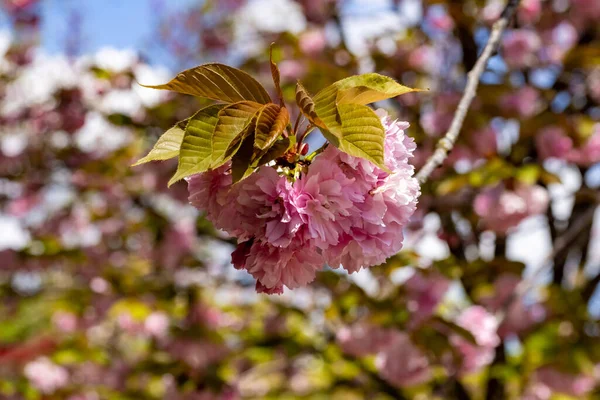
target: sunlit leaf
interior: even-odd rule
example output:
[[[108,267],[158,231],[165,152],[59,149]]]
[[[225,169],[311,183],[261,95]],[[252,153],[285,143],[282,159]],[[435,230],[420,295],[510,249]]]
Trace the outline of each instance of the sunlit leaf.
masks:
[[[168,183],[170,185],[185,177],[198,173],[206,171],[210,166],[212,159],[212,139],[219,113],[224,106],[222,105],[214,105],[205,108],[199,111],[189,119],[184,134],[179,155],[179,161],[177,170],[175,174]]]
[[[384,131],[379,119],[373,111],[364,105],[386,99],[417,90],[401,85],[391,78],[373,73],[350,77],[339,81],[322,90],[312,100],[299,84],[297,88],[297,101],[305,114],[313,124],[319,127],[324,135],[332,144],[351,155],[367,159],[386,171],[383,156]]]
[[[223,156],[223,162],[230,160],[238,151],[247,138],[251,137],[253,142],[254,140],[256,128],[256,124],[258,116],[258,111],[251,119],[249,123],[245,126],[241,133],[236,136],[231,142],[229,146],[225,152]]]
[[[257,119],[255,143],[254,144],[257,148],[263,150],[271,146],[278,137],[282,134],[289,122],[289,114],[286,108],[273,104],[268,104],[263,107],[260,112]]]
[[[373,110],[366,106],[357,104],[342,104],[337,107],[337,118],[335,111],[331,111],[326,108],[324,110],[328,118],[323,120],[328,127],[327,131],[323,131],[324,136],[334,145],[348,154],[369,160],[383,170],[388,170],[384,163],[384,148],[385,132],[380,120]],[[334,102],[333,109],[336,108]],[[341,122],[339,124],[338,117]]]
[[[389,77],[375,73],[369,73],[346,78],[337,82],[332,85],[337,89],[336,100],[336,104],[349,104],[351,103],[364,105],[394,97],[411,92],[422,90],[418,89],[413,89],[400,84],[393,79]],[[316,101],[319,96],[318,93],[314,100]]]
[[[238,69],[221,64],[216,63],[212,63],[195,67],[179,73],[174,79],[167,83],[162,85],[141,85],[149,88],[176,91],[175,92],[192,95],[228,103],[234,103],[247,100],[263,104],[271,102],[269,95],[259,82],[246,73]]]
[[[147,155],[136,162],[133,166],[140,165],[151,161],[166,160],[175,157],[179,154],[180,148],[184,135],[186,125],[189,119],[187,119],[177,123],[160,137],[152,149]]]
[[[262,106],[255,102],[250,102],[246,101],[227,106],[220,111],[219,116],[219,120],[214,131],[212,143],[212,159],[211,168],[215,168],[226,162],[234,153],[228,150],[236,139],[241,140],[238,136],[242,134],[251,122],[256,113]]]

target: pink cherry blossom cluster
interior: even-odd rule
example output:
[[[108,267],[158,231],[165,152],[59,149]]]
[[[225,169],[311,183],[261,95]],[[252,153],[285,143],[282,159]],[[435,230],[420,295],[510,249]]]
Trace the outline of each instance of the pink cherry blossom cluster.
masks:
[[[500,343],[500,338],[497,333],[498,327],[498,320],[481,306],[471,306],[463,311],[456,319],[456,323],[470,332],[475,340],[475,344],[456,334],[450,335],[450,341],[458,350],[462,357],[461,373],[468,373],[475,372],[488,365],[493,361],[495,353],[495,349]]]
[[[385,130],[385,162],[391,173],[385,172],[366,160],[347,155],[331,145],[318,155],[306,170],[293,177],[287,176],[273,166],[263,166],[245,180],[233,185],[229,163],[214,170],[192,176],[188,180],[189,200],[196,207],[206,213],[206,218],[218,228],[237,238],[238,246],[231,256],[234,267],[248,271],[257,281],[256,288],[258,292],[281,294],[285,285],[291,289],[307,284],[313,280],[317,271],[327,264],[335,269],[341,266],[351,273],[362,268],[380,264],[401,249],[403,240],[403,228],[415,210],[420,188],[413,175],[414,169],[408,162],[415,148],[413,140],[403,132],[410,124],[393,120],[382,111],[379,115]]]
[[[395,328],[385,328],[366,322],[359,322],[349,326],[345,326],[337,331],[336,340],[345,354],[355,357],[375,356],[375,366],[379,375],[390,384],[399,387],[408,387],[418,385],[429,381],[432,377],[432,368],[435,362],[427,357],[426,352],[413,342],[409,333]],[[454,357],[442,357],[444,366],[450,370],[455,370],[462,375],[475,373],[492,363],[495,355],[495,348],[500,345],[501,341],[498,333],[499,321],[483,307],[476,305],[467,308],[457,315],[455,323],[469,332],[474,337],[471,341],[457,333],[452,331],[447,332],[449,342],[456,350],[456,354],[460,356],[460,365],[454,365]]]
[[[385,329],[366,323],[358,323],[348,327],[344,327],[337,332],[336,339],[343,352],[355,357],[361,357],[375,355],[375,365],[380,376],[392,385],[399,387],[409,387],[424,383],[431,379],[432,373],[429,360],[422,350],[414,344],[407,333],[396,329]]]
[[[474,209],[476,213],[481,219],[484,226],[498,234],[505,234],[510,230],[515,227],[523,220],[531,215],[542,214],[546,211],[549,203],[549,196],[547,192],[543,187],[536,185],[532,185],[516,184],[514,190],[507,190],[501,183],[497,186],[485,189],[481,193],[477,195],[474,201]]]
[[[575,147],[572,139],[566,134],[562,128],[555,126],[544,128],[536,137],[536,146],[541,158],[557,158],[565,160],[581,166],[590,166],[596,163],[600,162],[600,122],[594,125],[591,136],[579,147]]]
[[[45,394],[51,394],[67,385],[69,380],[69,375],[67,370],[63,367],[54,363],[49,359],[45,357],[39,357],[39,358],[26,364],[24,368],[24,374],[35,388]]]

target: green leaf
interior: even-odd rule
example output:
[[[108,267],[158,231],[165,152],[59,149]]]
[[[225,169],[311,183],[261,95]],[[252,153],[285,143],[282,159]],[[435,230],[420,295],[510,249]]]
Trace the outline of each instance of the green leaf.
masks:
[[[254,144],[259,150],[264,150],[271,146],[278,138],[282,134],[289,122],[289,114],[286,108],[271,103],[264,106],[258,115],[256,129],[256,135]]]
[[[198,66],[179,73],[175,78],[166,84],[158,85],[141,85],[149,88],[174,91],[180,93],[187,94],[210,99],[227,103],[234,103],[247,100],[263,104],[272,102],[266,90],[253,78],[248,74],[238,69],[221,64],[215,63],[211,63]]]
[[[322,90],[311,100],[301,86],[297,93],[297,101],[304,113],[311,121],[315,125],[321,128],[323,134],[330,142],[341,150],[351,155],[367,159],[386,171],[383,156],[383,146],[385,134],[379,118],[366,104],[386,99],[410,92],[420,90],[403,86],[391,78],[374,73],[370,73],[351,77],[338,81]],[[312,115],[313,109],[316,116]]]
[[[281,138],[272,145],[266,152],[261,154],[259,159],[253,158],[252,165],[256,167],[266,164],[284,155],[290,148],[296,144],[295,140],[295,136],[291,136],[286,138]]]
[[[242,145],[248,137],[252,137],[252,141],[255,138],[256,124],[258,116],[258,111],[251,119],[249,123],[244,128],[241,133],[234,138],[225,152],[223,158],[226,162],[230,159],[238,152]]]
[[[372,109],[366,106],[357,104],[342,104],[337,107],[341,124],[338,123],[334,118],[326,122],[329,128],[327,132],[323,132],[326,138],[333,144],[341,150],[350,155],[366,159],[372,162],[385,171],[389,171],[384,162],[384,148],[385,132],[379,117],[375,113]]]
[[[255,168],[251,164],[252,157],[254,152],[254,135],[250,134],[242,141],[237,152],[232,156],[232,183],[236,183],[246,178],[251,175]]]
[[[321,128],[326,129],[326,127],[317,114],[315,108],[315,103],[301,83],[297,81],[296,90],[296,102],[300,110],[311,123]]]
[[[227,106],[219,112],[219,120],[215,128],[212,140],[212,162],[210,167],[215,168],[227,162],[235,152],[231,152],[232,146],[236,147],[236,139],[241,144],[242,137],[238,137],[246,132],[248,133],[246,128],[251,124],[252,120],[257,112],[262,106],[258,103],[246,101]]]
[[[131,166],[137,166],[152,161],[166,160],[178,156],[185,131],[185,127],[189,119],[181,121],[176,124],[162,135],[155,144],[151,151],[144,157],[139,160]]]
[[[393,79],[389,77],[375,73],[368,73],[349,77],[336,82],[330,86],[336,89],[336,104],[359,104],[364,105],[394,97],[411,92],[422,90],[418,89],[414,89],[400,84]],[[322,96],[328,94],[328,87],[315,96],[315,102],[318,102]]]
[[[273,47],[274,43],[272,43],[270,47],[270,66],[272,77],[279,100],[280,106],[284,106],[283,94],[280,83],[280,73],[277,65],[273,60]]]
[[[212,145],[213,133],[217,124],[219,112],[223,109],[224,105],[213,105],[200,110],[190,118],[185,129],[184,135],[179,153],[179,161],[177,170],[175,174],[169,182],[169,186],[183,178],[194,174],[206,171],[209,167],[212,160]]]

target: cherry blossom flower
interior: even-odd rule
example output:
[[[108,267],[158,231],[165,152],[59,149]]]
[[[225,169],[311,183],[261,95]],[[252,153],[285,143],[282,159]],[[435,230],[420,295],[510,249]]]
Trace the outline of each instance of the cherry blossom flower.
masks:
[[[403,387],[409,387],[424,383],[431,379],[432,373],[429,367],[429,360],[418,347],[413,344],[409,336],[406,333],[395,331],[391,341],[376,357],[375,364],[381,377],[394,386]]]
[[[502,45],[504,59],[509,66],[516,68],[531,67],[537,58],[535,54],[541,47],[541,39],[535,31],[523,29],[518,29],[506,33]]]
[[[476,371],[492,362],[495,354],[495,347],[500,344],[500,339],[497,333],[498,325],[497,319],[480,306],[471,306],[462,312],[455,321],[458,325],[468,330],[472,334],[475,339],[476,344],[471,343],[464,338],[455,334],[451,335],[450,341],[458,350],[462,355],[463,359],[461,369],[462,373],[470,373]]]
[[[546,190],[540,186],[517,184],[514,190],[506,190],[501,184],[494,187],[485,189],[477,195],[474,201],[474,210],[480,217],[485,227],[499,234],[505,234],[520,223],[524,219],[532,215],[541,214],[545,212],[549,203],[549,196]]]
[[[64,387],[68,384],[69,378],[68,372],[65,368],[54,363],[49,359],[45,357],[41,357],[25,365],[24,370],[24,374],[34,387],[44,394],[51,394]]]
[[[257,279],[257,291],[267,293],[282,293],[284,286],[295,288],[309,283],[326,263],[335,268],[341,266],[350,272],[382,263],[402,248],[403,230],[414,211],[420,191],[418,183],[413,177],[414,167],[408,163],[416,146],[411,138],[404,133],[409,123],[393,121],[383,112],[378,112],[385,130],[385,162],[391,173],[381,170],[367,160],[351,156],[331,146],[317,156],[305,172],[294,179],[283,175],[271,166],[263,166],[244,180],[232,186],[229,162],[217,169],[192,176],[188,180],[189,199],[192,204],[206,213],[206,218],[218,228],[237,238],[239,245],[232,255],[232,262],[236,268],[246,270]]]

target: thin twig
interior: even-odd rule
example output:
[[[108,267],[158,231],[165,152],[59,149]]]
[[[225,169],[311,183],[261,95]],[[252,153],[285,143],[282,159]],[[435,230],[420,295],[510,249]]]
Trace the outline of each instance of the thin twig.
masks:
[[[485,70],[488,60],[496,50],[499,44],[502,34],[510,22],[521,0],[508,0],[507,4],[499,19],[494,24],[491,31],[490,36],[483,51],[477,60],[472,70],[468,73],[466,86],[462,97],[458,105],[449,129],[444,137],[439,140],[435,151],[416,175],[419,183],[424,184],[434,170],[443,163],[449,152],[453,147],[458,137],[465,118],[476,93],[480,78]]]

